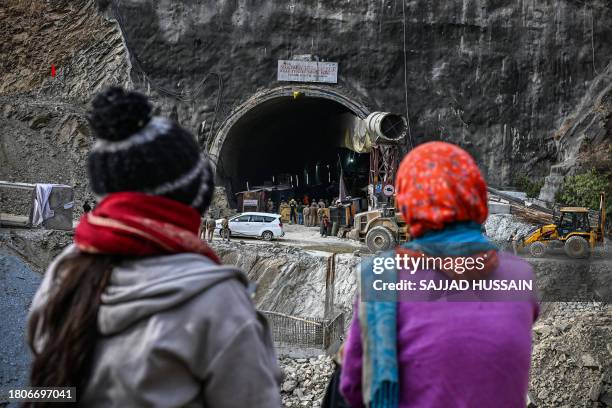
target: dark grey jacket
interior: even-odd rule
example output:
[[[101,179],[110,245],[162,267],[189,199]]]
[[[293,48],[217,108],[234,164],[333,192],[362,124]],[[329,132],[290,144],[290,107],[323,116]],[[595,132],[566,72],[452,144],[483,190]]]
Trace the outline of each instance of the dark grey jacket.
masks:
[[[194,254],[178,254],[145,258],[127,262],[113,270],[110,282],[103,296],[98,316],[99,329],[104,336],[97,343],[92,376],[85,391],[78,390],[83,406],[92,407],[204,407],[227,408],[250,407],[280,407],[279,381],[280,374],[267,323],[255,310],[246,290],[247,279],[240,270],[229,266],[217,266],[207,258]],[[55,273],[57,259],[50,267],[34,299],[32,309],[43,307]],[[44,332],[37,336],[37,347],[44,347]],[[77,253],[72,246],[60,258]]]

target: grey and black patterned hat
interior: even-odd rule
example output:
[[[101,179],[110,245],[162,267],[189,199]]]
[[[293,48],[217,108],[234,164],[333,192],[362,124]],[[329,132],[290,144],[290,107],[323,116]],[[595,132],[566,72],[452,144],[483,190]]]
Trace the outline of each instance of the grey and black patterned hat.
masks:
[[[151,117],[151,106],[144,95],[136,92],[129,92],[117,87],[113,87],[95,96],[88,119],[97,139],[88,157],[88,166],[91,188],[96,195],[101,196],[115,192],[130,191],[162,196],[176,200],[191,206],[203,213],[209,206],[214,188],[214,179],[209,161],[201,156],[198,146],[193,135],[171,120],[159,117]]]

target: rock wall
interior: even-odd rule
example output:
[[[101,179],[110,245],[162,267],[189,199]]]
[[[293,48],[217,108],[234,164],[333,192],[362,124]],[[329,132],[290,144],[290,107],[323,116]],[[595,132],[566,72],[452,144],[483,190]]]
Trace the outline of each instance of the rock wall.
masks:
[[[150,95],[160,113],[173,116],[204,139],[216,130],[232,109],[259,90],[280,85],[276,78],[276,61],[306,54],[339,64],[339,87],[371,108],[408,113],[412,138],[417,142],[440,138],[461,144],[474,154],[492,184],[511,184],[517,173],[541,178],[558,159],[557,149],[564,150],[553,138],[562,129],[599,74],[603,73],[612,56],[612,5],[604,0],[589,1],[463,0],[432,2],[425,0],[292,1],[280,4],[270,0],[258,2],[213,2],[157,0],[132,0],[98,1],[103,10],[99,12],[93,0],[30,2],[7,0],[0,4],[1,33],[0,62],[4,74],[0,90],[0,123],[4,130],[0,138],[0,178],[12,180],[69,182],[77,187],[77,203],[87,198],[82,162],[91,139],[84,125],[85,102],[98,90],[109,84],[131,85]],[[50,77],[52,63],[57,69],[57,77]],[[49,157],[63,165],[49,165]],[[566,138],[570,147],[573,136]]]
[[[0,45],[0,66],[3,74],[0,90],[0,180],[31,182],[64,183],[75,187],[76,210],[80,210],[82,204],[87,198],[90,202],[94,199],[88,191],[85,161],[92,139],[85,117],[87,104],[94,93],[111,84],[131,86],[130,73],[131,65],[117,24],[99,14],[94,0],[28,2],[9,0],[0,2],[0,37],[4,39]],[[13,211],[13,201],[7,200],[1,204],[7,212]],[[56,77],[51,76],[52,64],[56,67]]]
[[[16,0],[8,0],[0,3],[0,32],[4,40],[0,46],[0,62],[4,78],[0,84],[0,95],[26,95],[35,98],[44,95],[51,97],[55,103],[65,99],[74,102],[87,102],[92,94],[111,83],[130,85],[130,62],[123,45],[123,39],[116,23],[105,18],[99,13],[94,0],[59,0],[28,2]],[[52,64],[56,67],[56,76],[52,78],[51,71]]]
[[[553,135],[584,95],[593,79],[610,61],[612,54],[612,6],[605,0],[581,2],[571,0],[541,1],[508,0],[493,2],[482,0],[429,1],[365,0],[330,2],[312,0],[279,4],[272,1],[250,2],[145,1],[129,0],[115,3],[107,13],[120,15],[134,70],[133,78],[141,89],[150,89],[161,95],[176,94],[180,96],[167,99],[167,104],[174,105],[180,120],[195,130],[203,120],[212,123],[218,85],[215,76],[201,84],[208,73],[218,73],[223,79],[222,109],[215,122],[221,121],[229,109],[262,88],[278,86],[276,79],[276,60],[307,54],[339,63],[339,85],[355,94],[373,109],[384,109],[409,114],[412,134],[416,141],[441,138],[459,143],[475,154],[493,184],[510,184],[516,174],[543,176],[556,159]]]
[[[328,277],[331,272],[328,265],[328,261],[331,254],[317,251],[309,251],[282,245],[263,245],[242,243],[234,241],[228,244],[220,241],[213,241],[214,247],[224,263],[236,265],[246,272],[250,280],[258,284],[254,300],[259,309],[272,311],[300,317],[324,318],[326,299],[333,299],[333,312],[344,311],[350,318],[356,285],[354,269],[360,259],[349,254],[335,254],[336,258],[332,290],[328,291]]]
[[[560,187],[565,176],[573,174],[580,170],[587,170],[593,168],[604,174],[612,174],[612,64],[609,64],[592,82],[587,92],[573,114],[567,118],[555,136],[559,162],[551,166],[550,173],[546,178],[539,197],[542,200],[551,202],[555,201],[555,194]]]

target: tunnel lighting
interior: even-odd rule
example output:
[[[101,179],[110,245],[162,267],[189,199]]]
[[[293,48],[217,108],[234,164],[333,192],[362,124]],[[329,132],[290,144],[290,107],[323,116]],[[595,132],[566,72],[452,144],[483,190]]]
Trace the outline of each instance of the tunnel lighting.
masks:
[[[247,180],[246,183],[246,189],[249,190],[249,184]]]
[[[309,177],[307,172],[306,174],[306,185],[310,184],[309,183]]]
[[[300,176],[296,175],[296,186],[299,187],[299,177]]]
[[[275,183],[275,178],[273,174],[272,178],[272,182]]]

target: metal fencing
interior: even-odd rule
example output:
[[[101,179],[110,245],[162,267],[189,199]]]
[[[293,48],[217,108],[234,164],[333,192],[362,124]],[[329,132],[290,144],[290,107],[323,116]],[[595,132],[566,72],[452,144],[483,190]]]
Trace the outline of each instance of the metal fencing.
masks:
[[[304,350],[312,350],[325,351],[335,345],[340,343],[344,334],[344,313],[339,313],[331,319],[311,318],[304,318],[271,311],[260,311],[267,319],[270,326],[275,344],[281,350],[285,349],[296,348]]]

